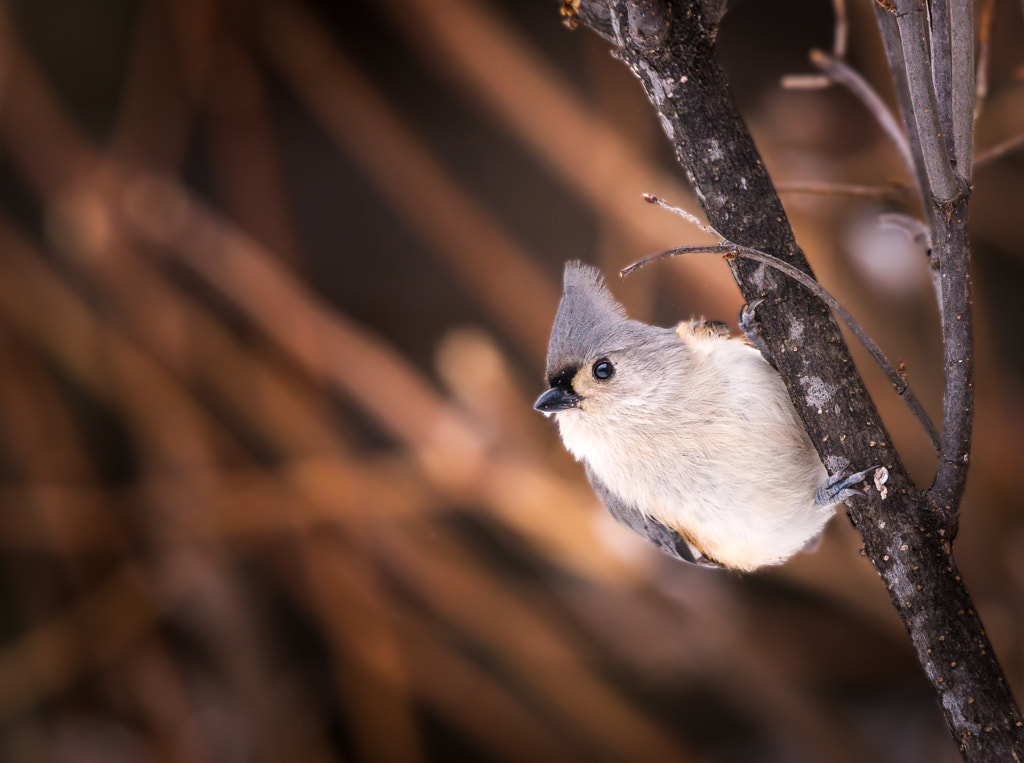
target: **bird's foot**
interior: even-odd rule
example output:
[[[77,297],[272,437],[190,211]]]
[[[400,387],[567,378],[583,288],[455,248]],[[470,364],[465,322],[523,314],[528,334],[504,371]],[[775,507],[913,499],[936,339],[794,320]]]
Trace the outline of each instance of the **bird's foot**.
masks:
[[[750,344],[760,351],[765,360],[771,364],[772,362],[767,350],[767,346],[761,337],[759,332],[760,324],[756,318],[755,313],[759,305],[765,301],[763,297],[743,306],[740,311],[738,320],[739,326]]]
[[[865,479],[880,467],[876,465],[862,471],[846,476],[846,468],[838,473],[829,477],[816,491],[815,500],[818,505],[829,506],[840,503],[853,496],[865,496],[864,492],[853,487],[853,486],[865,481]]]

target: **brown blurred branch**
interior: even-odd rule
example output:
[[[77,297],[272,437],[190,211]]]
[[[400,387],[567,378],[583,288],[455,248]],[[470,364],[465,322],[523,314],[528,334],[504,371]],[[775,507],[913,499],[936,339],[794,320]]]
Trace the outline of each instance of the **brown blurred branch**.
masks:
[[[270,112],[270,99],[256,61],[240,42],[224,41],[217,49],[217,65],[212,76],[208,110],[211,116],[209,128],[218,183],[228,212],[239,225],[294,267],[300,264],[295,230],[290,216],[282,161]]]
[[[780,194],[812,194],[822,196],[874,198],[887,201],[899,201],[913,192],[913,186],[899,183],[892,183],[881,185],[869,185],[846,183],[836,183],[813,181],[778,182],[775,187]]]
[[[169,171],[179,165],[186,151],[191,132],[195,125],[198,93],[208,68],[210,39],[208,35],[199,35],[194,39],[201,44],[192,46],[187,52],[177,45],[175,21],[181,29],[204,25],[200,18],[211,11],[203,11],[194,0],[183,0],[177,3],[164,0],[149,0],[141,4],[138,25],[133,37],[123,96],[110,141],[109,153],[125,163],[138,163],[158,171]],[[189,82],[188,68],[194,68],[192,75],[199,81]],[[188,58],[188,65],[178,65]],[[216,5],[208,2],[208,10]]]
[[[112,407],[134,412],[129,420],[138,424],[140,443],[169,464],[209,465],[215,460],[212,453],[230,451],[234,444],[231,436],[203,415],[181,384],[129,341],[109,322],[97,317],[73,291],[38,257],[34,256],[30,245],[0,216],[0,236],[5,256],[0,259],[0,312],[23,335],[30,337],[74,378],[99,399],[108,401]],[[122,373],[123,385],[120,389],[112,384],[111,373]],[[37,310],[40,303],[48,306],[45,314]]]
[[[43,699],[63,691],[95,666],[109,663],[146,636],[156,624],[156,615],[149,603],[145,578],[135,566],[129,565],[116,571],[67,610],[53,617],[0,650],[0,718],[8,720]],[[91,654],[84,654],[80,629],[88,631],[91,637],[86,643],[96,650]]]
[[[690,189],[638,150],[611,122],[587,104],[524,35],[520,34],[484,3],[467,0],[405,0],[377,6],[420,54],[421,60],[466,91],[468,97],[485,107],[553,172],[582,198],[588,201],[600,217],[614,221],[636,241],[635,247],[648,250],[672,245],[691,233],[664,215],[652,215],[638,200],[639,194],[652,189],[676,199],[690,199]],[[737,308],[726,277],[709,263],[693,262],[680,267],[679,285],[699,280],[704,286],[699,297],[708,301],[706,311],[718,315],[734,312]]]
[[[1024,147],[1024,135],[1018,135],[986,148],[978,152],[975,161],[975,166],[983,165],[996,160],[1012,152]]]
[[[374,182],[403,213],[466,287],[467,293],[494,312],[504,326],[515,333],[520,346],[535,358],[543,352],[548,316],[554,309],[557,295],[530,258],[480,206],[477,200],[466,194],[393,113],[355,67],[299,7],[288,3],[269,3],[261,21],[264,28],[263,41],[271,57],[312,112]],[[534,308],[523,311],[521,295],[529,295]],[[337,97],[338,92],[347,94],[344,102]]]

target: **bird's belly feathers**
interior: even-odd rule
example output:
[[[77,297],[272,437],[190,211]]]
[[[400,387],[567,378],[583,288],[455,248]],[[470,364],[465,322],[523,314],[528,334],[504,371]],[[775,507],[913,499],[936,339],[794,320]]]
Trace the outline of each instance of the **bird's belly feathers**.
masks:
[[[679,451],[669,458],[635,460],[621,458],[592,467],[606,479],[609,489],[646,514],[681,533],[706,556],[728,567],[748,569],[784,561],[817,536],[833,512],[815,503],[815,490],[827,475],[816,456],[801,460],[776,448],[750,450],[749,444],[736,443],[736,448]],[[632,470],[643,468],[648,478],[638,480]]]
[[[777,451],[766,455],[750,455],[739,463],[713,457],[686,459],[685,466],[664,464],[662,468],[675,475],[670,481],[655,480],[649,490],[635,491],[634,504],[644,512],[683,534],[708,557],[728,567],[748,569],[784,561],[802,548],[822,530],[833,511],[815,504],[815,491],[827,474],[817,459],[800,462]]]
[[[834,512],[815,503],[815,490],[828,476],[776,377],[768,386],[773,393],[755,400],[733,395],[716,401],[715,415],[698,420],[683,414],[668,418],[632,421],[629,426],[593,431],[584,412],[574,412],[559,422],[564,442],[578,459],[585,459],[607,488],[627,503],[683,535],[707,557],[729,567],[746,570],[783,562],[817,536]]]

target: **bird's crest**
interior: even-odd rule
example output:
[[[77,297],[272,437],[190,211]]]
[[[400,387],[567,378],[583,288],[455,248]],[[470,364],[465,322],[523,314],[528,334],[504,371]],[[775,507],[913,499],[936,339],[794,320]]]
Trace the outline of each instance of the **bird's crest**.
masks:
[[[581,363],[592,356],[628,344],[635,329],[643,326],[627,319],[624,309],[611,295],[598,268],[575,261],[566,264],[563,281],[564,289],[552,330],[547,359],[547,371],[549,376]]]

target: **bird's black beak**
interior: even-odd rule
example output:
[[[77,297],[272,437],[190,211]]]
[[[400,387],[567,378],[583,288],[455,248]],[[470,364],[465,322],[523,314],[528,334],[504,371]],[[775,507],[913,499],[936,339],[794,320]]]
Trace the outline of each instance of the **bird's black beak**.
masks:
[[[534,405],[535,409],[547,415],[562,410],[578,407],[582,398],[569,388],[561,386],[556,386],[549,389],[540,396],[536,401]]]

